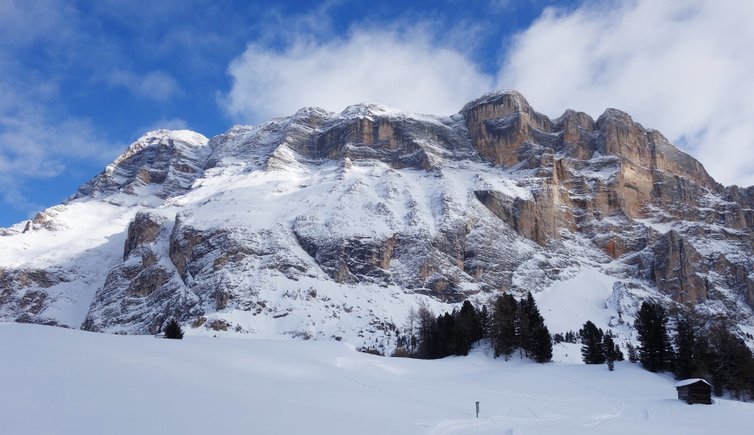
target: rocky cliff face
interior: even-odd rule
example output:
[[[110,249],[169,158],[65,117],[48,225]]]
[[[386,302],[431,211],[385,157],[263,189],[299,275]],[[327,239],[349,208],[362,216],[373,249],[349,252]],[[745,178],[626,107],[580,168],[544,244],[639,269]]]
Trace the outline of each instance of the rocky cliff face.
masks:
[[[0,243],[7,254],[0,256],[0,319],[62,324],[91,330],[128,333],[153,333],[172,315],[202,331],[227,331],[346,338],[357,342],[389,346],[391,334],[410,306],[422,301],[440,308],[470,297],[482,301],[501,292],[540,292],[586,269],[597,270],[615,284],[606,305],[618,308],[617,323],[644,297],[697,307],[702,312],[733,317],[743,327],[753,327],[754,285],[754,188],[722,187],[709,176],[700,163],[619,110],[609,109],[597,119],[572,110],[553,120],[535,111],[518,92],[499,92],[472,101],[453,117],[406,114],[376,105],[353,105],[338,115],[313,108],[257,126],[238,126],[210,140],[189,132],[158,131],[146,134],[65,204],[41,213],[32,221],[3,230]],[[62,248],[63,255],[34,256],[36,251]],[[95,225],[97,214],[109,224]],[[66,238],[81,238],[73,247]]]
[[[125,197],[117,193],[125,193],[130,200],[142,201],[146,204],[160,204],[160,200],[186,192],[196,178],[202,175],[210,150],[207,146],[207,138],[197,133],[186,131],[173,132],[165,130],[157,130],[144,135],[133,144],[101,173],[89,182],[80,187],[74,198],[103,197]]]

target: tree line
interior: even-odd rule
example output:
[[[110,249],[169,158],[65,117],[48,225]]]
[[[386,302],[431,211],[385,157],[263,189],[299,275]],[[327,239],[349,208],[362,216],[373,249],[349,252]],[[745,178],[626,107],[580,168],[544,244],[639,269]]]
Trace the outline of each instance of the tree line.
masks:
[[[644,302],[637,314],[635,325],[639,339],[638,358],[642,365],[649,371],[670,371],[679,379],[702,377],[711,381],[715,395],[722,395],[726,389],[739,398],[754,397],[754,355],[744,341],[731,332],[726,319],[717,319],[702,321],[689,310],[680,311],[675,318],[675,330],[673,336],[668,332],[669,317],[664,307],[656,303]]]
[[[479,309],[466,299],[460,309],[435,316],[428,307],[422,306],[417,310],[411,310],[404,329],[405,334],[398,337],[398,346],[393,355],[427,359],[434,359],[454,355],[467,355],[474,343],[484,338],[489,338],[496,357],[502,356],[507,360],[517,349],[521,354],[541,363],[552,361],[552,338],[530,292],[524,299],[517,301],[511,294],[505,294],[495,299],[490,311],[485,304]]]
[[[704,378],[711,381],[714,394],[718,396],[729,390],[736,398],[754,397],[754,355],[744,341],[729,330],[727,322],[723,319],[703,321],[690,310],[681,310],[672,320],[663,306],[657,303],[644,301],[637,313],[634,324],[638,337],[639,345],[635,348],[628,342],[627,347],[629,361],[640,362],[645,369],[654,372],[672,372],[677,379]],[[611,333],[605,333],[588,320],[579,332],[583,362],[590,364],[600,364],[607,363],[612,371],[611,359],[622,360],[620,348],[613,342]]]

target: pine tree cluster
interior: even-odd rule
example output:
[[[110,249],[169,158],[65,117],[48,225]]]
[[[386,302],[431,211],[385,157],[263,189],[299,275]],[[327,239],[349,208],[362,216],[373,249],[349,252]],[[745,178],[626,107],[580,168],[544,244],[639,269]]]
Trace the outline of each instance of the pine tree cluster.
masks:
[[[701,377],[711,380],[715,394],[720,395],[727,391],[740,398],[754,398],[754,355],[743,340],[730,331],[724,320],[701,322],[689,311],[683,312],[674,319],[675,328],[672,335],[668,327],[669,319],[664,307],[654,302],[644,302],[637,313],[634,324],[638,335],[639,347],[626,343],[627,358],[632,362],[640,362],[645,369],[655,372],[671,370],[678,379]],[[466,300],[459,309],[436,316],[425,305],[411,312],[404,328],[405,334],[398,337],[398,347],[394,355],[428,359],[442,358],[451,355],[467,355],[473,343],[483,338],[489,338],[496,357],[510,358],[516,350],[538,362],[549,362],[552,357],[552,339],[531,293],[519,301],[509,294],[505,294],[494,300],[490,312],[485,305],[479,309]],[[611,331],[604,332],[588,320],[578,333],[555,334],[555,342],[575,342],[580,339],[583,361],[588,364],[607,364],[610,370],[614,370],[614,362],[623,360],[624,356]]]
[[[620,361],[624,360],[624,356],[618,345],[613,341],[613,335],[611,331],[605,332],[590,321],[586,321],[579,333],[581,340],[582,348],[581,346],[582,360],[587,364],[602,364],[607,363],[609,370],[613,372],[615,361]]]
[[[495,299],[491,312],[483,305],[479,310],[468,301],[464,301],[460,309],[436,316],[425,306],[410,312],[404,328],[405,334],[399,337],[395,355],[427,359],[441,358],[452,355],[467,355],[473,343],[483,338],[490,338],[496,357],[502,355],[507,359],[518,349],[528,357],[542,363],[552,360],[552,339],[531,293],[519,302],[511,295],[506,294]]]
[[[639,337],[638,359],[647,370],[654,371],[672,371],[677,379],[700,377],[711,380],[714,393],[719,396],[727,390],[740,399],[754,398],[754,356],[744,341],[731,332],[725,320],[717,320],[710,322],[703,322],[696,318],[691,311],[684,311],[678,314],[675,320],[675,335],[671,338],[668,329],[668,317],[662,305],[645,301],[637,314],[635,324]]]
[[[579,335],[573,331],[569,331],[564,334],[562,333],[555,333],[553,336],[553,342],[557,344],[558,343],[566,342],[567,343],[577,343]]]
[[[504,294],[495,300],[491,314],[489,336],[496,356],[502,356],[507,360],[518,349],[528,357],[540,363],[549,362],[552,358],[552,339],[532,295],[529,292],[525,298],[517,302],[511,294]]]
[[[486,307],[477,309],[466,299],[459,310],[455,310],[451,313],[445,313],[435,317],[429,308],[422,306],[416,311],[411,311],[405,327],[406,334],[398,338],[398,347],[393,355],[403,355],[425,359],[432,359],[441,358],[452,355],[468,355],[473,343],[481,339],[485,334],[488,315]]]

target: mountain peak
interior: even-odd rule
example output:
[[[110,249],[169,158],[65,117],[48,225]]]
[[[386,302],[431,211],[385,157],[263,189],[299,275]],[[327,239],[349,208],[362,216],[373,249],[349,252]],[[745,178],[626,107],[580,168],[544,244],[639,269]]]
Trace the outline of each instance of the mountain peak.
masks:
[[[607,108],[596,120],[597,124],[601,124],[609,120],[614,121],[618,121],[624,124],[629,125],[634,123],[633,118],[627,113],[621,110],[613,108]]]
[[[179,140],[189,145],[198,146],[202,146],[206,145],[209,139],[203,135],[194,131],[183,129],[177,130],[161,129],[157,129],[146,132],[138,139],[133,143],[153,143],[156,141]]]
[[[130,194],[136,202],[150,201],[146,198],[138,197],[146,192],[140,186],[159,184],[165,187],[153,193],[160,198],[165,198],[185,189],[201,172],[211,151],[208,145],[209,139],[198,133],[187,130],[170,130],[160,129],[147,132],[134,142],[96,177],[79,188],[76,198],[101,194],[109,194],[120,192]],[[171,191],[177,189],[176,193]]]
[[[508,111],[512,112],[527,111],[532,109],[526,98],[519,92],[511,89],[499,90],[489,92],[475,99],[468,103],[461,109],[460,113],[464,113],[469,111],[475,107],[487,104],[506,107]]]
[[[115,159],[105,170],[107,172],[113,172],[118,166],[138,153],[149,147],[162,146],[172,146],[171,143],[178,141],[183,144],[190,147],[195,147],[206,146],[210,140],[203,135],[189,130],[178,130],[156,129],[147,132],[143,134],[136,140],[128,146],[126,150]]]
[[[357,118],[373,116],[379,117],[386,116],[405,115],[405,112],[380,104],[368,102],[363,102],[356,104],[347,106],[340,114],[340,117],[345,118]]]

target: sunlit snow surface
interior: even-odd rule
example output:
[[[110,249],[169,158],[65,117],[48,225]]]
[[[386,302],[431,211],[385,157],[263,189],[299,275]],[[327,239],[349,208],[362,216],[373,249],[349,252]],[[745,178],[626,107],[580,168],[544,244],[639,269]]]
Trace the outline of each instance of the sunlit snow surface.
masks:
[[[0,420],[4,434],[259,434],[750,434],[754,404],[716,399],[714,406],[688,405],[678,400],[671,377],[649,373],[630,363],[617,363],[615,373],[605,367],[559,362],[542,365],[516,359],[506,362],[476,350],[469,356],[426,361],[379,357],[355,352],[351,346],[339,342],[188,337],[182,341],[158,339],[147,336],[118,336],[31,325],[0,324]],[[556,357],[579,347],[556,347]],[[480,401],[481,412],[478,420],[474,414],[474,401]]]
[[[607,302],[613,290],[613,284],[618,280],[592,269],[586,268],[570,279],[556,282],[550,287],[540,292],[535,296],[540,310],[547,321],[548,328],[554,333],[559,332],[578,331],[586,321],[591,320],[599,327],[605,329],[610,327],[610,317],[614,310],[607,310]]]

